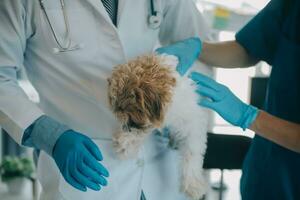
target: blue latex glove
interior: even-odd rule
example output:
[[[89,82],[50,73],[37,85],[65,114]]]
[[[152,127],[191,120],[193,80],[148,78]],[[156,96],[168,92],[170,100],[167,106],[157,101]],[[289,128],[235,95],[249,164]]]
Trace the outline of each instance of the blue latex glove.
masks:
[[[240,127],[245,130],[247,128],[253,123],[256,118],[258,113],[258,109],[250,105],[245,104],[238,98],[225,86],[202,74],[196,72],[192,72],[190,76],[191,79],[195,81],[198,87],[197,93],[208,98],[203,98],[199,103],[199,105],[209,108],[215,111],[227,121],[232,124]]]
[[[105,167],[98,162],[103,159],[100,151],[94,142],[86,136],[71,130],[69,130],[62,134],[59,138],[54,147],[53,152],[53,157],[61,173],[66,181],[74,187],[82,191],[86,191],[87,187],[97,191],[101,189],[100,185],[105,186],[107,185],[107,180],[103,177],[108,177],[109,174]]]
[[[160,54],[166,54],[173,55],[177,57],[179,61],[177,68],[176,68],[180,75],[183,76],[189,69],[198,58],[201,52],[202,48],[202,43],[200,39],[195,37],[194,38],[190,38],[173,44],[165,47],[163,47],[159,48],[155,51]]]

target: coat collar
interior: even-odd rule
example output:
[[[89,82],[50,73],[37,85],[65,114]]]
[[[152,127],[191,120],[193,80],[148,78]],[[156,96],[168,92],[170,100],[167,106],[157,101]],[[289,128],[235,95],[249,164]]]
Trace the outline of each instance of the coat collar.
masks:
[[[114,25],[111,20],[106,10],[101,1],[102,0],[87,0],[85,1],[89,2],[96,12],[97,13],[106,21],[109,25],[114,26]],[[121,18],[125,5],[128,0],[117,0],[119,1],[118,4],[117,22],[117,26],[119,23]]]

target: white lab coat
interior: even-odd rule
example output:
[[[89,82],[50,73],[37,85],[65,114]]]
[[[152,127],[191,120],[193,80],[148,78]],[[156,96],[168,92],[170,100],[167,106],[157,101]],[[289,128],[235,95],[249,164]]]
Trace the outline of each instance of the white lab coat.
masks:
[[[38,166],[38,175],[43,188],[41,200],[83,200],[138,200],[142,188],[148,200],[180,200],[187,199],[178,191],[179,187],[176,165],[177,153],[167,148],[167,143],[159,141],[156,137],[151,137],[136,160],[123,161],[117,160],[113,152],[111,141],[111,137],[118,124],[107,105],[107,78],[110,74],[113,66],[122,63],[141,54],[152,52],[158,42],[165,45],[193,36],[199,36],[204,40],[208,35],[208,29],[201,15],[197,10],[192,0],[157,0],[160,10],[163,14],[163,20],[159,29],[150,29],[147,22],[150,11],[150,0],[119,0],[118,17],[118,28],[114,27],[100,0],[65,0],[68,12],[72,41],[81,44],[85,47],[76,51],[54,54],[53,49],[56,45],[44,15],[40,8],[37,0],[0,0],[0,125],[20,144],[25,129],[39,117],[45,114],[94,139],[103,153],[105,166],[109,169],[111,176],[108,180],[110,184],[99,192],[81,192],[68,185],[60,174],[52,158],[43,151],[40,156]],[[59,0],[45,0],[46,7],[53,26],[62,39],[65,32],[63,17],[60,7]],[[39,93],[40,103],[35,104],[29,100],[17,83],[16,71],[26,70],[29,80]]]

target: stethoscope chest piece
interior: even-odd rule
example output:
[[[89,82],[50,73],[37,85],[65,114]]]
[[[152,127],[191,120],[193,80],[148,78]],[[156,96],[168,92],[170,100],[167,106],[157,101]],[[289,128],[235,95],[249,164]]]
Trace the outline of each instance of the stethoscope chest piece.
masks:
[[[148,20],[149,20],[149,24],[150,28],[154,29],[158,29],[160,26],[162,19],[161,14],[157,13],[156,15],[151,15]]]

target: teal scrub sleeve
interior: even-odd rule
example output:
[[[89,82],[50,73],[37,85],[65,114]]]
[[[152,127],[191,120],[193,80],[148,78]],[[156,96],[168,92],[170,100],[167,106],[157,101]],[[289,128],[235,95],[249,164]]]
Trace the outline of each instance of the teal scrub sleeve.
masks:
[[[284,14],[284,0],[271,0],[251,21],[236,34],[236,41],[245,48],[248,53],[254,58],[259,60],[263,60],[267,62],[271,65],[273,64],[273,60],[278,47],[278,42],[280,38],[281,33],[280,29],[280,25],[282,22]]]

